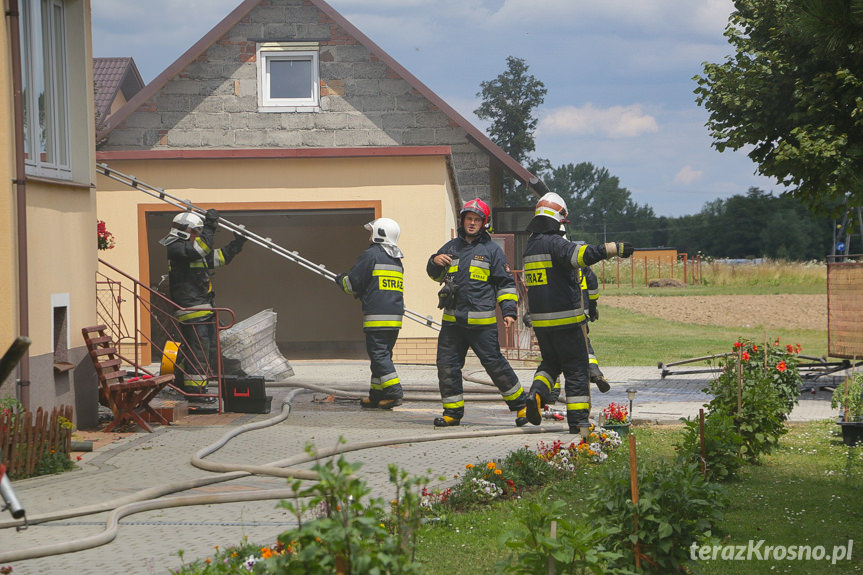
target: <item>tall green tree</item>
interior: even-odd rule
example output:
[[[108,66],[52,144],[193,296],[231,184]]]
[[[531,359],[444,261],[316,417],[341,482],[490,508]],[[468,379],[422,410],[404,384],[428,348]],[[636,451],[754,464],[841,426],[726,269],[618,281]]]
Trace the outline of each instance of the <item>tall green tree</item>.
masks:
[[[482,103],[474,112],[480,119],[490,121],[488,136],[508,154],[533,171],[542,166],[543,160],[531,160],[529,154],[535,151],[534,134],[538,121],[534,113],[537,107],[543,103],[547,91],[543,83],[528,72],[529,68],[523,59],[510,56],[506,59],[507,69],[493,80],[481,82],[481,91],[476,95],[482,99]],[[504,182],[505,201],[508,206],[521,206],[531,205],[535,200],[524,185],[518,189],[514,180],[508,176]]]
[[[760,174],[775,178],[789,188],[789,192],[811,209],[835,216],[847,198],[850,206],[863,205],[863,0],[736,0],[725,34],[735,52],[722,63],[703,63],[703,76],[695,76],[697,101],[710,113],[708,125],[715,149],[747,149]]]

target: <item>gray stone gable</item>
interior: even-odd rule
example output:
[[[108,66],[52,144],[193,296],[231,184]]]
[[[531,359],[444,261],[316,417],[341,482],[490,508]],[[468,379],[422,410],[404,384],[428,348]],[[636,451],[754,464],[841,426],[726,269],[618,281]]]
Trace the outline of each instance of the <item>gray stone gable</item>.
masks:
[[[99,150],[110,151],[192,149],[323,148],[401,146],[451,146],[460,194],[464,200],[479,197],[490,200],[491,158],[486,152],[466,139],[467,132],[322,12],[302,0],[269,0],[261,3],[151,98],[112,130]],[[258,112],[257,42],[319,42],[320,112]]]

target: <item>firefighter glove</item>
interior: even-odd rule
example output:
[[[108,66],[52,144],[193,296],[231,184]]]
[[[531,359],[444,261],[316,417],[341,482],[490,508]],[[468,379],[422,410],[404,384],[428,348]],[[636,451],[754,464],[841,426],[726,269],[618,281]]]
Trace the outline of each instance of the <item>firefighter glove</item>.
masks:
[[[530,328],[533,326],[530,314],[529,313],[525,313],[522,318],[523,322],[523,323],[526,327]]]
[[[215,209],[208,209],[205,214],[205,225],[215,226],[218,221],[220,217],[220,212]]]
[[[455,306],[458,289],[458,285],[451,279],[445,279],[440,290],[439,289],[438,296],[439,300],[438,305],[438,309],[453,309]]]
[[[599,319],[597,304],[597,302],[592,299],[589,303],[589,319],[591,322],[595,321]]]
[[[611,242],[603,244],[606,252],[606,259],[617,256],[617,257],[628,258],[631,256],[634,250],[632,244],[627,242]]]
[[[240,249],[243,245],[247,240],[247,239],[244,235],[240,233],[235,231],[233,234],[234,238],[233,243]]]
[[[337,286],[340,290],[343,290],[343,281],[347,274],[343,273],[339,273],[335,278],[335,282]]]

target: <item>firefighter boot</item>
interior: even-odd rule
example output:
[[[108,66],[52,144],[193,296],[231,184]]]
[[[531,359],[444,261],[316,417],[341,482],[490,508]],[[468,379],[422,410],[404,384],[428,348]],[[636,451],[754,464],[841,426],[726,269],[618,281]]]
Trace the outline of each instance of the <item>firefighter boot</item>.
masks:
[[[527,397],[526,410],[526,414],[527,421],[534,425],[540,425],[542,418],[542,400],[540,394],[532,390]]]
[[[597,364],[591,363],[589,367],[590,381],[595,384],[601,393],[606,393],[610,390],[610,386]]]
[[[525,426],[529,421],[526,415],[526,406],[517,411],[517,416],[515,422],[516,426],[519,427]]]
[[[460,419],[445,415],[441,417],[435,418],[433,422],[435,427],[445,427],[456,426],[460,425]]]
[[[389,410],[402,404],[404,399],[400,398],[378,400],[374,400],[370,398],[363,398],[360,403],[361,407],[367,409],[380,409]]]

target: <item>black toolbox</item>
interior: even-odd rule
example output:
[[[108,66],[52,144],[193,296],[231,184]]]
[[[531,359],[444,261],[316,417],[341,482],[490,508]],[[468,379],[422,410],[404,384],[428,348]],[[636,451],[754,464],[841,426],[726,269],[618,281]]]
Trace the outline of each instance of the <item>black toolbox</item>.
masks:
[[[270,413],[272,397],[266,395],[265,378],[261,376],[249,376],[245,377],[231,376],[223,376],[223,383],[222,398],[224,402],[224,411],[240,413]]]

